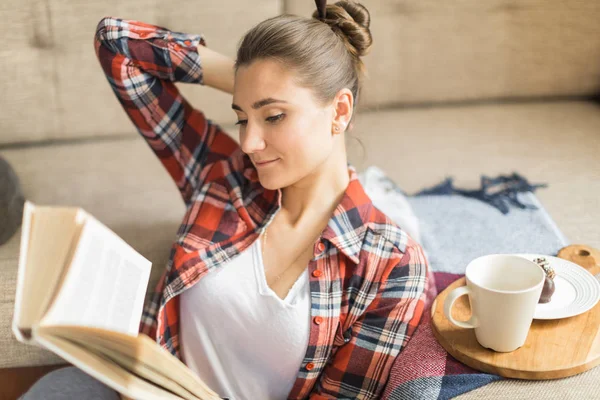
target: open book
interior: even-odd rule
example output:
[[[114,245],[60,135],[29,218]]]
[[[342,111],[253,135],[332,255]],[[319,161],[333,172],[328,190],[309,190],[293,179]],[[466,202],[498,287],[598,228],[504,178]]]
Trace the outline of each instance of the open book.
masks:
[[[23,217],[14,315],[12,329],[18,341],[46,348],[122,394],[134,399],[217,399],[221,398],[183,363],[146,335],[138,333],[151,267],[151,263],[108,228],[80,207],[38,206],[26,200]]]

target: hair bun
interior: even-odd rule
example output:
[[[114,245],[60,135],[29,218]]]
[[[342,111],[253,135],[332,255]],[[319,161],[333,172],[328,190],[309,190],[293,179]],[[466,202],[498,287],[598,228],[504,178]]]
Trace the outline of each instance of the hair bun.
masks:
[[[347,42],[352,48],[348,49],[358,57],[362,57],[368,53],[372,44],[372,36],[370,30],[370,15],[368,10],[361,4],[353,1],[341,0],[326,6],[325,14],[325,18],[321,20],[329,25],[336,32],[342,33]],[[316,10],[311,17],[319,19],[319,10]]]

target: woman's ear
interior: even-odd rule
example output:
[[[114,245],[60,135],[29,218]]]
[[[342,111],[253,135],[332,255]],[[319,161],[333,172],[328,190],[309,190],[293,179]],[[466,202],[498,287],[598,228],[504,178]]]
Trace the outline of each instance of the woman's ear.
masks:
[[[347,127],[352,116],[353,108],[353,96],[351,90],[344,88],[339,91],[334,100],[334,105],[335,114],[334,118],[332,122],[334,127],[332,131],[337,133],[340,133],[346,130],[346,126]],[[339,128],[336,132],[335,127]]]

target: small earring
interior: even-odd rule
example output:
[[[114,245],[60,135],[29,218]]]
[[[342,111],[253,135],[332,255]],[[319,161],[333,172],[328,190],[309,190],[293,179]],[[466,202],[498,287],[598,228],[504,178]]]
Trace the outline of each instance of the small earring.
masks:
[[[338,131],[339,129],[338,125],[337,127],[336,125],[335,130]]]

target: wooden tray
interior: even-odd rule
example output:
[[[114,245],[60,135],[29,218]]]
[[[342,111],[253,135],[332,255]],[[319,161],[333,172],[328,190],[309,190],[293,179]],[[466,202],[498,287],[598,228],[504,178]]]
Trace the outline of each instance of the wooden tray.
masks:
[[[445,299],[452,290],[467,283],[464,277],[454,282],[438,295],[432,304],[432,329],[435,337],[448,353],[463,363],[477,370],[510,378],[537,380],[556,379],[575,375],[590,369],[600,364],[600,301],[588,312],[572,317],[555,320],[534,320],[524,345],[513,352],[501,353],[482,347],[477,341],[473,329],[460,328],[452,324],[445,316],[443,310]],[[600,252],[588,246],[572,245],[561,249],[557,256],[581,265],[594,275],[600,273]],[[461,296],[454,304],[452,317],[464,321],[468,320],[471,314],[468,296]]]

